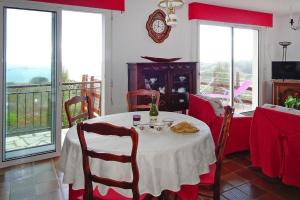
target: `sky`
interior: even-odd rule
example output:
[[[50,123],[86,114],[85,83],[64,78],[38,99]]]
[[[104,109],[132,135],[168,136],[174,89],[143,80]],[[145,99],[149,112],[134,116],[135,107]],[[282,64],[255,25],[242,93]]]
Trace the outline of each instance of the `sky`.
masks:
[[[44,68],[48,67],[51,62],[51,54],[52,50],[51,48],[52,44],[51,40],[52,36],[52,14],[48,12],[38,12],[38,16],[36,11],[26,11],[18,9],[7,9],[7,18],[6,39],[7,37],[6,53],[7,57],[6,58],[8,65],[15,67],[26,67],[37,68],[41,67]]]
[[[52,58],[52,13],[48,12],[33,11],[17,9],[7,9],[7,30],[6,28],[7,41],[6,56],[8,71],[17,68],[37,68],[45,70],[50,69]],[[70,79],[80,81],[82,73],[96,76],[97,78],[101,78],[102,52],[102,14],[79,12],[67,11],[63,11],[62,20],[62,58],[63,68],[68,70]]]
[[[200,25],[200,32],[199,30],[200,38],[199,42],[200,50],[199,48],[200,58],[200,62],[212,63],[215,62],[225,62],[223,61],[230,62],[231,60],[231,46],[232,38],[231,40],[232,35],[230,27],[217,26],[209,25]],[[254,30],[249,29],[245,29],[235,28],[234,31],[234,55],[235,61],[252,61],[254,54],[254,43],[258,44],[256,39],[258,38],[258,32]]]
[[[69,78],[73,80],[81,81],[81,74],[95,75],[99,80],[101,77],[102,53],[102,14],[67,11],[63,11],[62,16],[62,58],[63,68],[68,70],[69,74]]]

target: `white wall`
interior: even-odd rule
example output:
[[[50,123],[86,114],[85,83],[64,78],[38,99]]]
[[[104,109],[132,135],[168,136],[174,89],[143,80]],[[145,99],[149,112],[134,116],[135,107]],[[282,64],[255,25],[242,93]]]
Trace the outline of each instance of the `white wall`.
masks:
[[[262,31],[261,46],[261,75],[262,91],[261,89],[262,95],[262,103],[272,103],[272,94],[271,65],[272,61],[281,61],[283,52],[282,53],[282,48],[279,44],[280,41],[288,41],[293,43],[289,46],[287,52],[287,61],[300,61],[300,30],[296,31],[290,28],[289,20],[289,16],[285,15],[286,16],[278,16],[274,15],[274,28]],[[297,20],[299,15],[295,15],[295,19]]]
[[[106,108],[106,113],[113,113],[127,111],[126,94],[128,90],[128,83],[127,62],[140,62],[147,61],[139,57],[142,56],[165,57],[182,57],[182,61],[189,61],[193,60],[192,55],[194,55],[192,49],[192,42],[197,43],[192,40],[192,22],[188,21],[187,5],[181,8],[176,11],[179,19],[178,25],[174,28],[172,28],[170,35],[163,43],[159,44],[155,43],[148,35],[146,28],[146,23],[149,15],[158,8],[158,1],[127,0],[126,3],[126,12],[122,13],[116,12],[113,13],[112,58],[112,75],[113,85],[111,93],[112,95],[112,99],[111,106]],[[107,101],[111,101],[111,99],[107,99]]]
[[[112,65],[110,71],[111,77],[109,77],[113,83],[112,87],[109,85],[106,86],[106,94],[108,94],[106,100],[106,114],[112,113],[123,112],[127,111],[127,106],[125,97],[128,89],[127,68],[127,62],[139,62],[146,61],[139,56],[168,57],[183,57],[182,61],[196,61],[197,57],[197,22],[188,20],[188,11],[187,4],[176,11],[179,19],[178,25],[172,29],[169,38],[161,44],[154,43],[148,35],[146,28],[146,22],[149,16],[154,10],[158,9],[158,1],[127,0],[126,3],[126,11],[123,13],[117,12],[113,12],[112,30]],[[271,62],[275,60],[281,60],[282,54],[282,49],[278,42],[281,41],[290,41],[294,43],[288,49],[287,60],[300,60],[300,31],[294,31],[290,29],[288,16],[274,16],[274,28],[260,28],[260,35],[260,104],[272,102],[271,73]]]

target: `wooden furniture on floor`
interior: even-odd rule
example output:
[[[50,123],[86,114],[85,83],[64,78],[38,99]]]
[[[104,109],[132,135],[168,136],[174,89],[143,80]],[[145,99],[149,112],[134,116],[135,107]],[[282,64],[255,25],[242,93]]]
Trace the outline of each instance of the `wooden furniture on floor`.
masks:
[[[200,192],[199,194],[206,197],[211,197],[215,200],[220,200],[220,186],[221,170],[222,164],[224,157],[224,152],[228,137],[229,137],[230,131],[230,127],[234,112],[234,109],[229,106],[224,107],[225,110],[223,122],[220,135],[217,146],[216,147],[216,156],[217,160],[216,164],[212,165],[211,165],[209,174],[200,175]],[[204,186],[208,186],[212,187],[213,191],[213,196],[211,196],[201,192],[201,187],[206,187]]]
[[[167,128],[163,128],[159,133],[155,130],[152,135],[149,128],[143,130],[139,130],[139,144],[137,157],[139,169],[142,169],[139,182],[139,191],[142,197],[146,194],[158,196],[165,191],[177,191],[183,184],[193,185],[196,191],[192,193],[198,195],[198,185],[195,185],[195,180],[199,180],[199,175],[207,173],[209,166],[216,161],[215,154],[215,147],[209,127],[205,123],[187,115],[179,114],[175,112],[165,112],[161,111],[159,117],[161,120],[166,119],[172,119],[175,121],[186,121],[191,123],[202,131],[186,136],[176,134]],[[76,166],[82,166],[82,159],[73,159],[81,156],[80,146],[79,142],[75,142],[78,138],[76,126],[72,126],[67,132],[60,159],[60,168],[64,175],[64,184],[71,184],[75,187],[70,187],[69,199],[77,199],[83,194],[84,182],[84,176],[82,172],[82,167],[73,167]],[[88,149],[97,152],[113,152],[119,155],[130,155],[131,143],[130,138],[124,137],[112,137],[98,136],[92,133],[86,133],[85,138],[88,145]],[[94,159],[90,169],[96,172],[100,169],[100,176],[114,178],[118,180],[124,177],[127,181],[131,181],[132,171],[130,167],[123,167],[119,162],[110,162],[108,163],[98,159]],[[88,123],[100,123],[98,122],[112,123],[117,126],[132,127],[132,112],[126,112],[94,118],[85,122]],[[131,190],[124,190],[120,188],[110,187],[94,183],[95,191],[108,198],[121,200],[117,198],[110,198],[109,191],[116,191],[114,192],[130,198],[132,194]],[[141,119],[146,122],[149,117],[149,111],[140,111]],[[184,200],[193,200],[193,198],[187,198]],[[78,194],[75,190],[81,190]],[[202,166],[199,170],[199,165]]]
[[[66,101],[65,102],[64,104],[67,117],[69,125],[69,128],[73,126],[76,121],[84,119],[90,119],[92,118],[92,114],[89,101],[89,97],[87,96],[75,96],[70,99]],[[81,106],[80,113],[77,113],[76,110],[77,110],[76,108],[76,104],[82,104],[77,106]],[[72,117],[71,110],[71,106],[75,106],[73,109],[75,109],[74,113],[76,114],[73,116]],[[84,103],[85,107],[81,108]]]
[[[140,198],[138,186],[139,178],[139,173],[136,156],[137,156],[138,138],[138,134],[134,128],[129,129],[122,127],[115,126],[107,123],[95,123],[93,124],[81,123],[77,125],[77,131],[82,151],[83,165],[84,177],[85,183],[84,200],[91,200],[96,199],[93,195],[93,187],[92,183],[96,182],[104,185],[126,189],[131,189],[133,194],[133,200],[139,200]],[[110,135],[124,137],[124,136],[131,137],[132,147],[130,156],[126,155],[117,155],[109,153],[98,153],[92,150],[87,150],[87,144],[85,138],[84,131],[88,132],[92,132],[101,135]],[[131,167],[133,176],[132,182],[120,181],[115,180],[108,178],[103,178],[93,174],[90,168],[89,158],[99,159],[107,161],[113,161],[123,163],[131,163]]]
[[[149,90],[141,89],[139,90],[129,91],[127,94],[128,111],[130,112],[135,111],[141,110],[150,109],[150,105],[149,104],[151,101],[152,96],[155,96],[156,100],[156,105],[159,106],[160,97],[160,93],[158,91],[154,90]],[[139,102],[145,102],[146,100],[145,98],[149,99],[147,100],[149,101],[145,104],[139,104]],[[140,98],[144,98],[143,100]]]
[[[82,75],[82,79],[81,96],[88,96],[90,101],[92,115],[96,117],[101,115],[101,81],[92,76],[89,77],[86,73],[85,75]],[[82,104],[82,108],[83,110],[86,106],[85,103]]]
[[[283,80],[285,81],[279,80],[273,80],[273,104],[276,105],[284,106],[285,99],[289,96],[291,96],[300,98],[300,79],[299,81],[293,80]]]
[[[159,110],[166,111],[185,111],[188,107],[188,93],[196,94],[196,71],[197,62],[179,62],[159,63],[153,62],[151,63],[128,63],[128,91],[140,89],[144,89],[155,90],[160,91],[160,101]]]

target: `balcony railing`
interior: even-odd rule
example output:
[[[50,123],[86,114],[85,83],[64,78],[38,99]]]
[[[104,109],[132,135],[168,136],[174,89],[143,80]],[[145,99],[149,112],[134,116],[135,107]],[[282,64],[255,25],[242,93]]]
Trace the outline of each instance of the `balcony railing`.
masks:
[[[6,122],[7,137],[11,136],[24,135],[28,133],[40,132],[48,130],[51,128],[51,107],[56,106],[55,102],[51,102],[51,98],[52,92],[50,84],[32,84],[30,85],[13,85],[7,87],[7,103]],[[79,95],[86,95],[82,92],[87,91],[93,91],[94,94],[98,94],[100,97],[101,87],[101,81],[95,81],[91,82],[68,82],[62,83],[62,104],[61,102],[62,110],[62,127],[64,128],[68,127],[68,124],[65,112],[64,105],[64,101],[74,96]],[[95,100],[94,98],[92,107],[94,108],[97,107],[97,110],[100,110],[101,100],[99,99]],[[79,106],[75,106],[71,112],[75,112],[82,108]]]
[[[205,72],[200,73],[201,77],[200,78],[200,92],[208,94],[214,93],[212,94],[229,94],[230,84],[230,75],[229,73],[212,71],[208,72],[207,71]],[[253,91],[252,93],[253,88],[252,83],[239,97],[239,98],[243,104],[248,105],[252,105],[252,99]],[[252,74],[248,74],[244,73],[243,72],[242,77],[239,72],[235,72],[234,85],[234,89],[238,89],[243,81],[248,80],[252,80]]]

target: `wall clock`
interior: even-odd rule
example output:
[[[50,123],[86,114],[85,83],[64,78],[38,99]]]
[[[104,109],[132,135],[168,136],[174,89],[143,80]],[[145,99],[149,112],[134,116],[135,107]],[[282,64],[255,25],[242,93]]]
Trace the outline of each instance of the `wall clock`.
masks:
[[[163,10],[158,9],[154,11],[149,17],[146,24],[146,28],[148,32],[148,35],[152,38],[154,42],[158,43],[162,43],[168,37],[172,27],[167,25],[165,19],[166,15]]]

